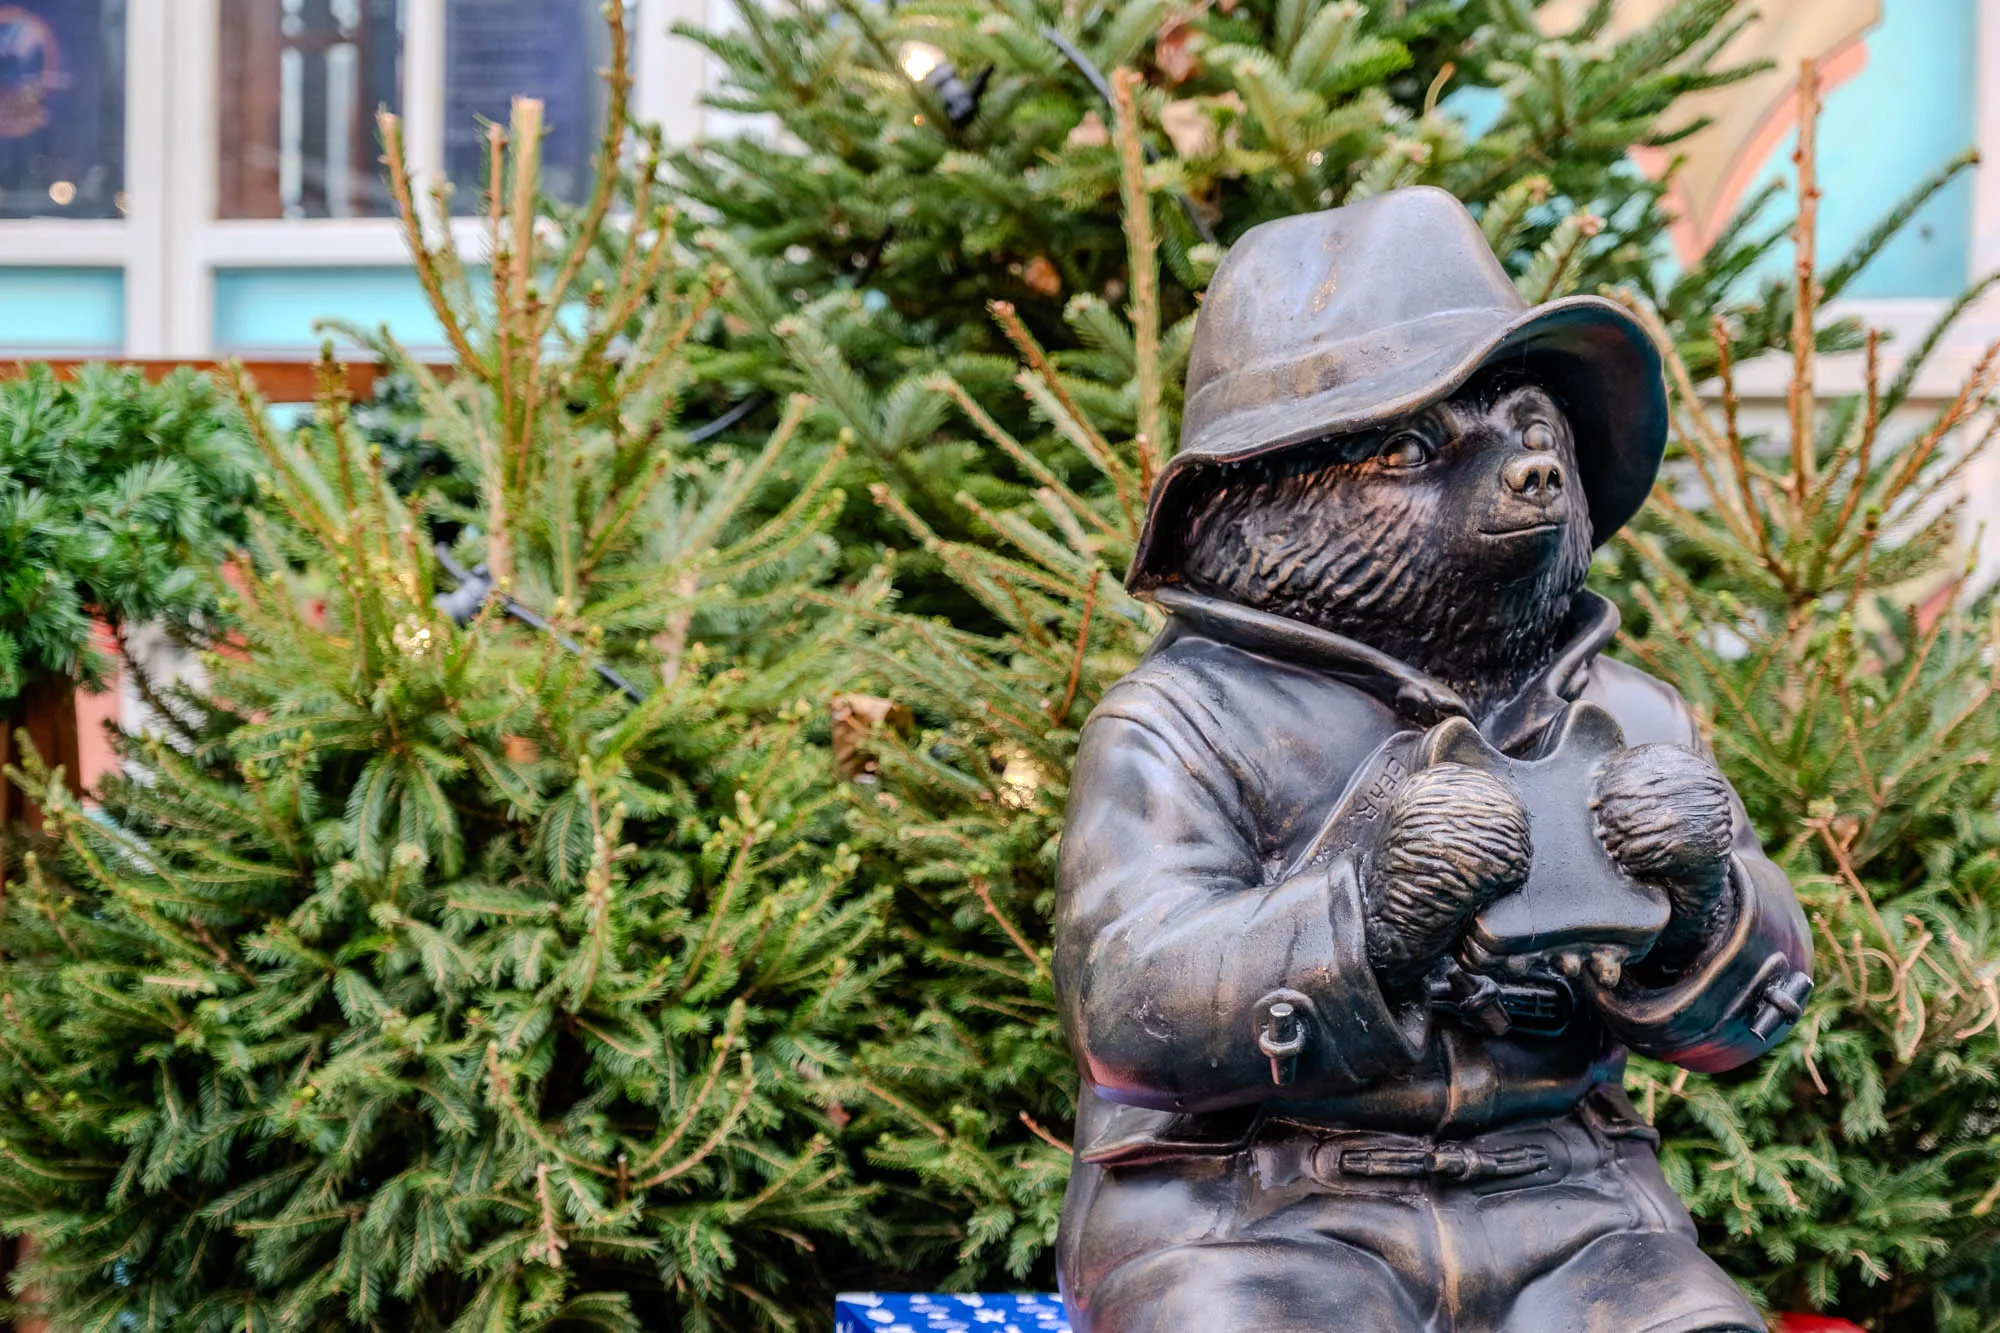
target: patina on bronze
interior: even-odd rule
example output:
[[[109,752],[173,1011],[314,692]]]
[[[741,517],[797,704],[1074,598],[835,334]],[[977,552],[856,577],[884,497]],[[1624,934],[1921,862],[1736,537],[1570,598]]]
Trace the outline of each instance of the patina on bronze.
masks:
[[[1751,1061],[1790,1029],[1811,987],[1809,933],[1788,882],[1764,854],[1680,696],[1643,672],[1600,655],[1618,626],[1615,608],[1583,587],[1591,552],[1637,511],[1658,468],[1667,420],[1657,349],[1622,307],[1587,296],[1526,308],[1463,207],[1445,193],[1419,188],[1256,228],[1236,243],[1207,295],[1190,362],[1182,448],[1157,485],[1129,582],[1170,616],[1141,667],[1109,691],[1084,728],[1062,848],[1055,977],[1084,1086],[1058,1266],[1078,1333],[1343,1333],[1347,1330],[1652,1333],[1761,1329],[1755,1309],[1707,1257],[1656,1163],[1656,1139],[1619,1086],[1628,1049],[1706,1071]]]

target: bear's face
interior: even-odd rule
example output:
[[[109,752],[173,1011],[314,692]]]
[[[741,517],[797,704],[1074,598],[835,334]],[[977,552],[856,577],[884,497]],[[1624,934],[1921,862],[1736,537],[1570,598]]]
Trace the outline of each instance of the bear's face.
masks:
[[[1442,403],[1368,432],[1325,440],[1274,459],[1231,467],[1189,512],[1184,577],[1197,589],[1353,637],[1442,678],[1481,710],[1506,699],[1548,659],[1591,558],[1590,518],[1579,485],[1571,427],[1553,397],[1533,384],[1486,376]]]

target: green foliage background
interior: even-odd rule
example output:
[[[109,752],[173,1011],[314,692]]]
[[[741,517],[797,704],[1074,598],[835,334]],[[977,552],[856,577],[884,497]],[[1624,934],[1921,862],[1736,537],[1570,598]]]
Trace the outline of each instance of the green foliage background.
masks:
[[[122,746],[127,769],[87,810],[37,761],[12,774],[44,809],[48,830],[13,867],[0,926],[0,1220],[36,1250],[11,1279],[22,1306],[65,1330],[532,1329],[789,1326],[833,1295],[816,1253],[885,1239],[840,1152],[822,1084],[876,1019],[884,895],[857,885],[823,762],[800,738],[838,665],[840,621],[800,602],[833,563],[826,474],[795,474],[783,451],[803,408],[751,459],[701,457],[673,429],[686,331],[712,297],[713,276],[677,266],[661,212],[640,201],[620,276],[593,290],[593,317],[562,333],[552,317],[590,249],[603,209],[553,249],[535,224],[536,109],[517,107],[490,288],[474,292],[455,250],[420,247],[419,268],[459,357],[446,380],[378,342],[420,400],[424,433],[463,484],[406,499],[331,387],[309,427],[280,436],[240,373],[232,387],[260,459],[265,501],[233,563],[239,587],[202,643],[205,684],[164,694],[155,730]],[[455,566],[487,569],[498,590],[447,614]],[[745,517],[752,495],[789,495],[769,522]],[[182,576],[215,589],[221,571],[195,565]]]
[[[0,384],[0,629],[0,702],[14,698],[36,676],[66,677],[96,686],[106,666],[91,643],[93,614],[114,625],[153,620],[182,624],[213,607],[214,590],[205,573],[246,530],[245,508],[254,497],[251,454],[236,417],[205,380],[185,371],[149,386],[137,371],[87,366],[74,380],[59,380],[43,366]]]
[[[775,129],[667,152],[644,135],[580,209],[535,208],[532,116],[513,125],[490,277],[412,233],[456,366],[439,381],[386,338],[359,332],[396,370],[392,395],[357,412],[332,397],[304,432],[160,426],[234,408],[120,417],[67,407],[106,441],[75,477],[92,494],[141,494],[119,449],[163,447],[213,495],[243,494],[252,449],[268,484],[257,521],[212,520],[239,547],[237,596],[209,577],[224,544],[197,527],[100,580],[207,652],[208,683],[164,698],[160,734],[126,745],[128,773],[85,810],[32,764],[17,777],[50,811],[48,835],[11,869],[0,942],[0,1225],[40,1247],[16,1290],[66,1328],[818,1328],[836,1287],[1048,1286],[1076,1080],[1054,1017],[1048,928],[1067,771],[1083,717],[1160,627],[1121,587],[1147,483],[1178,431],[1179,387],[1198,297],[1224,246],[1260,220],[1426,182],[1464,196],[1529,300],[1616,284],[1673,345],[1682,425],[1668,489],[1597,574],[1629,616],[1621,648],[1676,683],[1714,724],[1718,753],[1809,905],[1825,966],[1809,1019],[1773,1059],[1723,1079],[1634,1071],[1708,1242],[1775,1308],[1835,1308],[1897,1333],[1993,1327],[2000,943],[1994,942],[1993,607],[1962,597],[1920,623],[1906,590],[1957,560],[1955,439],[1989,423],[1990,374],[1917,443],[1881,426],[1915,373],[1811,408],[1771,439],[1695,410],[1694,383],[1806,332],[1821,351],[1864,345],[1864,333],[1816,314],[1959,162],[1811,283],[1745,280],[1781,231],[1758,198],[1696,269],[1661,267],[1661,189],[1626,157],[1693,132],[1678,99],[1733,76],[1714,57],[1750,12],[1729,0],[1686,0],[1633,38],[1603,41],[1609,2],[1553,35],[1522,0],[844,3],[744,7],[739,30],[702,38],[727,73],[714,104]],[[931,42],[983,93],[963,126],[896,67],[906,41]],[[13,438],[46,471],[58,390],[43,380]],[[499,592],[462,625],[434,599],[482,565]],[[712,440],[689,427],[747,399],[755,409]]]
[[[1735,0],[1683,0],[1652,26],[1614,44],[1601,35],[1613,7],[1599,3],[1573,31],[1551,35],[1519,0],[1246,0],[1223,6],[1152,0],[1077,5],[1048,0],[919,0],[886,8],[858,3],[739,5],[736,30],[699,35],[725,72],[711,106],[747,119],[737,132],[667,155],[667,180],[695,206],[686,225],[736,273],[728,325],[705,340],[710,413],[755,392],[767,406],[760,430],[789,392],[808,391],[838,415],[854,447],[850,504],[838,527],[857,576],[878,545],[903,539],[865,499],[867,482],[881,479],[942,534],[972,534],[958,491],[991,498],[1028,475],[940,427],[947,408],[922,382],[947,369],[1012,431],[1030,432],[1035,417],[1012,389],[1016,352],[983,312],[989,300],[1009,301],[1028,332],[1057,351],[1115,357],[1117,338],[1092,311],[1130,298],[1110,105],[1063,45],[1101,72],[1127,64],[1147,76],[1138,94],[1159,210],[1161,314],[1170,328],[1188,314],[1225,246],[1257,222],[1416,183],[1442,185],[1484,212],[1490,237],[1533,294],[1622,282],[1645,292],[1691,344],[1707,340],[1709,313],[1760,247],[1738,230],[1720,240],[1712,263],[1673,278],[1655,261],[1663,246],[1662,186],[1626,158],[1633,146],[1669,148],[1700,125],[1676,101],[1745,73],[1717,66],[1716,52],[1752,14]],[[935,46],[965,80],[985,80],[976,117],[956,126],[897,63],[909,42]],[[977,610],[920,555],[898,573],[911,605],[963,619]],[[1105,423],[1130,426],[1133,400],[1111,383],[1080,390]],[[1073,453],[1050,460],[1064,470],[1082,463]]]

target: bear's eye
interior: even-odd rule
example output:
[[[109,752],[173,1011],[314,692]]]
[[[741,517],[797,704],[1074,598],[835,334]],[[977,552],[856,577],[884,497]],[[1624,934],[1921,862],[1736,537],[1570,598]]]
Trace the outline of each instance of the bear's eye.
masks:
[[[1556,437],[1553,427],[1546,422],[1536,421],[1527,426],[1522,436],[1522,443],[1527,450],[1535,452],[1552,452],[1556,447]]]
[[[1435,454],[1435,449],[1431,442],[1421,434],[1411,431],[1401,431],[1389,437],[1376,454],[1376,461],[1388,469],[1411,469],[1421,467],[1431,461]]]

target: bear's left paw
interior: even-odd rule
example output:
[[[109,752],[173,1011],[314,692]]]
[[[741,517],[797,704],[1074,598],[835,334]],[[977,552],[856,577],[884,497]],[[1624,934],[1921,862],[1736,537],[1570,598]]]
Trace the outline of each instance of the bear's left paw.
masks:
[[[1658,886],[1668,895],[1672,916],[1653,953],[1655,963],[1671,968],[1691,959],[1726,923],[1729,863],[1733,829],[1730,793],[1725,779],[1710,761],[1686,748],[1668,744],[1649,744],[1625,750],[1607,762],[1596,776],[1591,803],[1598,837],[1619,867],[1635,879]]]

